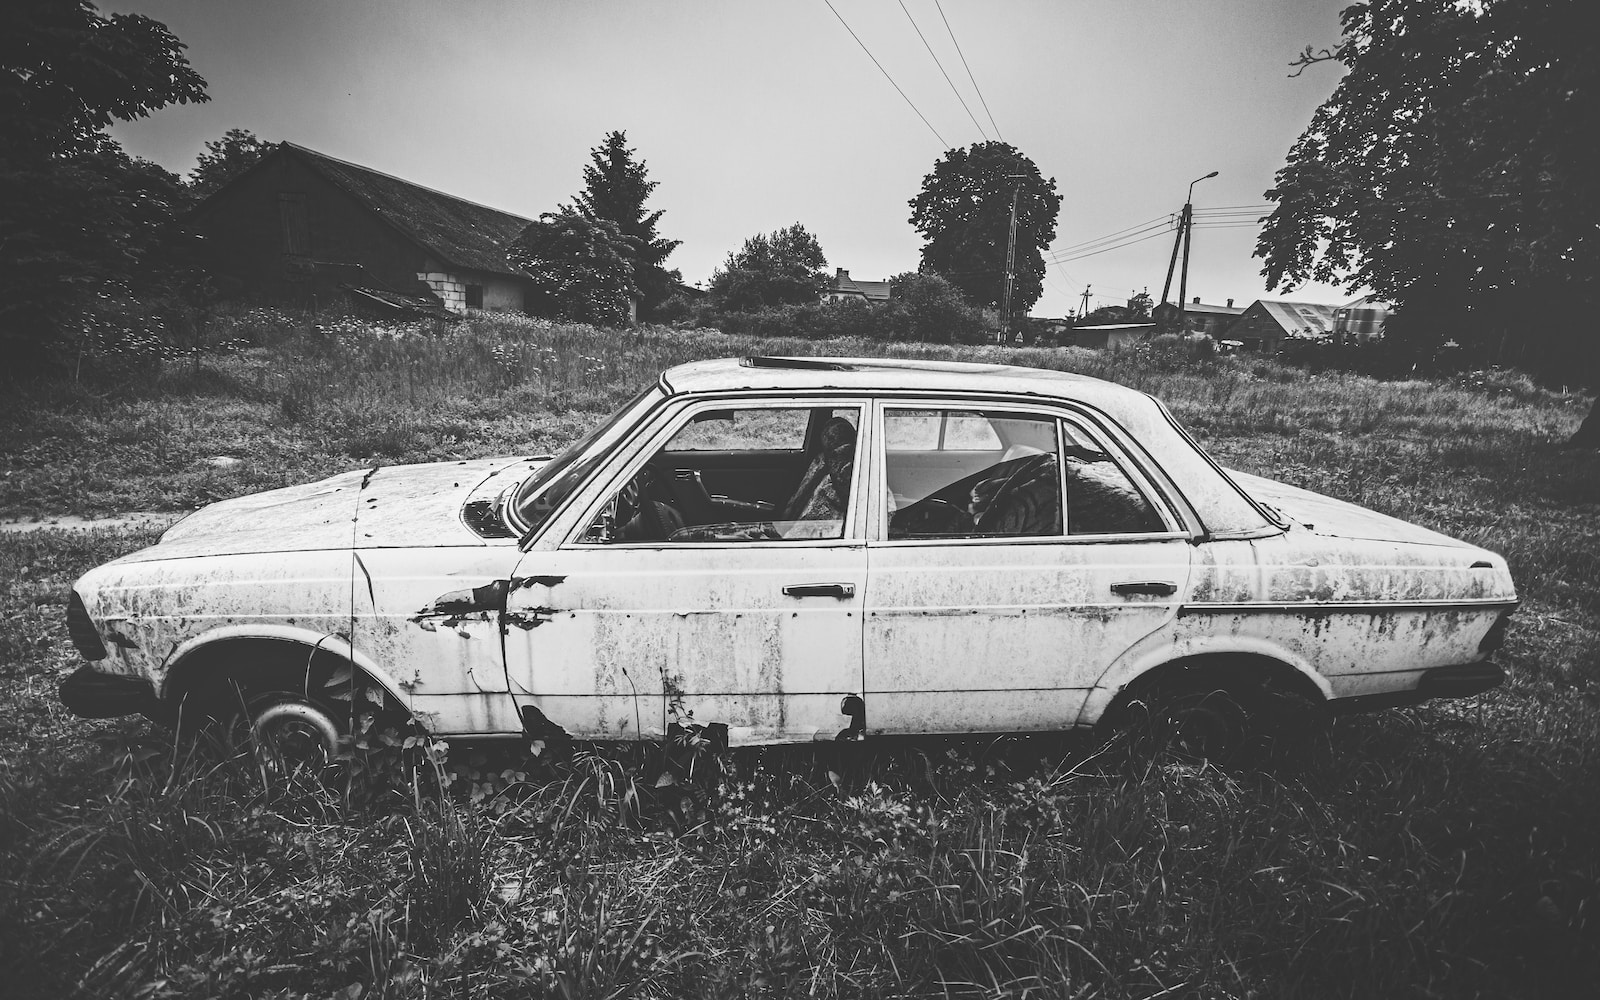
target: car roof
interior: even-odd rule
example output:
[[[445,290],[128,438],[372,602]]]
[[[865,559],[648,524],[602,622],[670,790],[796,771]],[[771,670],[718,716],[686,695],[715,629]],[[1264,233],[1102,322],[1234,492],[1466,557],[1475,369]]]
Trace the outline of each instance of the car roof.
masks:
[[[877,358],[752,356],[690,362],[667,370],[661,377],[664,390],[674,394],[737,389],[841,389],[857,391],[909,390],[916,391],[976,391],[1043,396],[1074,400],[1114,411],[1149,403],[1150,396],[1136,390],[1082,374],[993,363]]]

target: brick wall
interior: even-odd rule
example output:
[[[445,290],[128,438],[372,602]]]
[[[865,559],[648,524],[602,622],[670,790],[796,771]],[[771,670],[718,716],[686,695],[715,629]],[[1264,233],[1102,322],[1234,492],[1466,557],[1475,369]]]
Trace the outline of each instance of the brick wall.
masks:
[[[456,275],[445,272],[428,271],[417,273],[417,278],[426,283],[442,301],[447,310],[457,313],[464,313],[466,309],[465,292],[465,283]]]

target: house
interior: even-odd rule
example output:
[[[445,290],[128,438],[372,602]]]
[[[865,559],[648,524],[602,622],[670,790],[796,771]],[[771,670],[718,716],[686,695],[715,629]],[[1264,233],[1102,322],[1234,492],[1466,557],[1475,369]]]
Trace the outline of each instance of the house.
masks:
[[[835,277],[824,293],[824,298],[828,301],[857,300],[875,304],[885,303],[889,301],[891,293],[891,281],[864,281],[852,279],[848,270],[843,268],[837,268]]]
[[[1390,305],[1372,296],[1365,296],[1349,302],[1335,311],[1335,324],[1333,335],[1335,343],[1369,343],[1383,338],[1390,309]]]
[[[1336,306],[1324,304],[1282,301],[1258,300],[1244,310],[1224,332],[1227,339],[1240,342],[1244,350],[1275,354],[1288,340],[1325,340],[1333,335]]]
[[[188,218],[189,227],[203,239],[212,273],[243,291],[268,299],[311,305],[348,296],[370,306],[429,303],[457,314],[470,308],[523,311],[530,282],[507,262],[504,250],[532,220],[465,200],[285,141],[206,199]]]
[[[1204,304],[1197,295],[1192,301],[1183,306],[1186,331],[1207,335],[1215,339],[1221,339],[1224,332],[1230,327],[1234,320],[1245,312],[1245,308],[1234,306],[1234,300],[1230,298],[1226,300],[1226,305]]]
[[[1119,349],[1133,346],[1154,337],[1156,324],[1152,322],[1136,323],[1110,324],[1077,327],[1073,331],[1073,342],[1075,346],[1096,349]]]

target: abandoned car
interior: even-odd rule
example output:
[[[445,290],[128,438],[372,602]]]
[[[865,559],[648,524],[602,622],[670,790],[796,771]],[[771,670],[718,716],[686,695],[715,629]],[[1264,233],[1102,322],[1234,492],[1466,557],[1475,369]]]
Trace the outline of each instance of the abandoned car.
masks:
[[[1237,745],[1283,699],[1336,711],[1474,694],[1500,683],[1504,673],[1489,660],[1518,601],[1504,558],[1389,516],[1214,464],[1152,396],[1084,376],[1000,365],[871,359],[749,357],[675,366],[556,458],[504,458],[375,468],[209,505],[169,528],[157,544],[92,570],[78,581],[69,603],[70,635],[87,663],[62,683],[61,698],[81,716],[229,717],[293,752],[334,752],[370,695],[440,736],[658,740],[684,729],[733,745],[925,734],[1046,731],[1110,724],[1151,703],[1201,751]]]

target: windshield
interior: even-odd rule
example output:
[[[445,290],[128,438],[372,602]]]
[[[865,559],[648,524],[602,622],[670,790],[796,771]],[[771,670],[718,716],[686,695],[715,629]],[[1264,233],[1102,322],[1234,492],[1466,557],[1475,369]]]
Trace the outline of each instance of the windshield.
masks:
[[[621,436],[620,430],[633,425],[660,397],[659,386],[650,385],[618,409],[588,433],[565,449],[524,483],[513,500],[509,511],[513,525],[525,537],[538,530],[573,490],[586,480],[596,464],[610,452]]]

